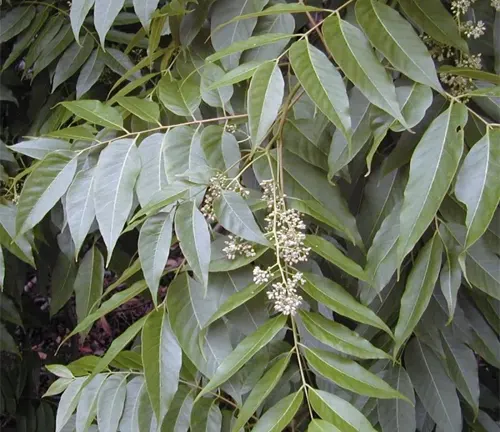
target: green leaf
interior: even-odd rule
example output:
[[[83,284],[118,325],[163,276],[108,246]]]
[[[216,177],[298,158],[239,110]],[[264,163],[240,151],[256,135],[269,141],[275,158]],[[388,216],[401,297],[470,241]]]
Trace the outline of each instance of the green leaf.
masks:
[[[319,236],[313,235],[307,235],[303,245],[311,248],[311,250],[349,274],[360,280],[366,280],[366,275],[363,268],[346,256],[331,242]]]
[[[160,308],[149,315],[142,330],[142,360],[144,367],[144,375],[149,396],[154,412],[160,424],[167,412],[177,390],[178,386],[179,373],[182,365],[182,351],[172,330],[169,323],[167,314],[164,308]]]
[[[35,40],[30,47],[26,56],[26,68],[31,68],[36,60],[38,59],[42,52],[44,48],[52,42],[54,38],[59,32],[62,26],[66,21],[62,15],[56,14],[50,18],[45,26],[41,29],[39,36]]]
[[[90,123],[116,130],[123,130],[123,122],[122,117],[117,109],[106,105],[99,101],[95,100],[83,100],[81,101],[62,102],[61,104],[78,117],[82,118]]]
[[[36,10],[32,5],[27,7],[17,7],[11,10],[0,19],[0,43],[3,43],[9,40],[21,32],[28,27],[35,16]]]
[[[470,247],[480,237],[485,233],[492,219],[500,201],[500,188],[495,180],[500,178],[500,129],[488,129],[485,136],[475,144],[467,155],[458,173],[455,188],[455,196],[467,206],[466,224],[468,229],[464,248]]]
[[[29,232],[24,235],[16,235],[16,215],[18,210],[18,206],[0,204],[0,243],[13,254],[33,267],[35,267],[35,263],[32,250],[32,234]]]
[[[97,320],[141,293],[147,288],[146,282],[142,280],[137,282],[130,287],[113,295],[110,299],[103,302],[97,310],[89,315],[80,323],[74,329],[65,339],[62,343],[64,343],[67,339],[84,330]]]
[[[415,396],[413,386],[409,376],[404,368],[400,366],[395,366],[390,368],[384,376],[384,380],[395,389],[406,396],[411,403],[400,399],[388,400],[377,400],[379,422],[383,432],[414,432],[416,429]]]
[[[71,235],[75,245],[75,256],[77,256],[95,218],[95,211],[93,195],[94,187],[95,165],[87,169],[83,169],[77,173],[67,192],[65,205],[67,214],[67,220]]]
[[[424,313],[428,305],[438,278],[441,267],[441,259],[443,248],[439,235],[435,233],[432,239],[428,241],[418,254],[413,267],[408,277],[404,293],[401,302],[401,307],[399,315],[399,319],[395,331],[395,339],[394,356],[396,357],[401,347],[410,336]]]
[[[349,359],[337,355],[325,350],[315,349],[311,349],[304,347],[305,358],[311,367],[326,378],[332,381],[341,387],[358,394],[364,395],[381,399],[390,399],[395,398],[406,399],[406,397],[391,387],[383,380],[374,374],[362,367],[357,363]]]
[[[196,81],[196,76],[194,74],[184,80],[179,80],[175,79],[169,75],[165,75],[158,83],[158,96],[160,100],[167,109],[176,115],[194,118],[194,114],[201,102],[200,86]]]
[[[222,415],[220,410],[214,399],[202,398],[194,405],[191,413],[190,428],[190,432],[218,432],[221,430],[222,422]]]
[[[299,313],[303,323],[307,330],[317,339],[321,342],[343,353],[363,359],[371,359],[375,358],[379,359],[388,358],[392,358],[388,354],[372,345],[369,341],[361,337],[355,332],[341,324],[329,319],[318,313],[300,310]]]
[[[211,167],[227,173],[231,177],[235,177],[239,172],[239,162],[241,158],[241,154],[238,143],[234,135],[228,132],[221,126],[210,125],[203,130],[201,137],[201,143],[208,165]]]
[[[105,38],[113,23],[124,5],[125,0],[95,0],[94,15],[94,25],[99,37],[102,46],[104,47],[105,43]]]
[[[74,36],[77,41],[79,41],[79,33],[85,19],[96,0],[75,0],[71,2],[70,16],[71,26],[73,30]]]
[[[468,46],[466,41],[461,38],[458,26],[454,18],[440,2],[436,2],[432,0],[398,0],[404,12],[427,34],[437,41],[445,45],[452,45],[468,54]]]
[[[294,43],[290,49],[290,62],[297,78],[306,92],[316,105],[328,118],[333,123],[341,130],[344,135],[349,141],[352,134],[351,123],[351,119],[349,113],[349,102],[344,83],[340,74],[324,54],[316,48],[309,44],[307,40],[303,40]]]
[[[51,133],[47,134],[48,137],[59,138],[67,140],[74,140],[93,141],[97,132],[95,128],[87,124],[83,125],[60,129]]]
[[[276,361],[273,365],[262,377],[256,384],[248,396],[240,410],[237,418],[232,427],[232,432],[238,432],[246,424],[253,414],[272,391],[274,389],[281,378],[290,361],[290,354],[287,355]]]
[[[77,162],[73,154],[69,152],[53,152],[46,156],[41,163],[37,165],[26,180],[19,199],[16,221],[16,230],[18,234],[23,234],[39,223],[43,218],[52,208],[67,190],[72,181],[76,170]]]
[[[155,123],[159,122],[160,113],[160,109],[158,105],[153,101],[136,97],[120,97],[116,98],[116,102],[126,110],[143,120],[147,122]]]
[[[17,344],[11,335],[6,328],[3,323],[0,323],[0,352],[4,351],[19,355],[19,350]]]
[[[234,259],[230,260],[222,250],[226,246],[225,242],[228,241],[227,236],[221,236],[211,244],[211,259],[209,267],[209,272],[224,272],[238,269],[247,265],[254,261],[264,254],[269,248],[257,245],[254,248],[256,255],[248,257],[239,255]]]
[[[0,314],[3,320],[22,327],[23,325],[21,317],[17,308],[15,304],[11,298],[7,296],[0,291]],[[3,286],[3,280],[0,280],[0,286],[4,287]],[[0,254],[2,254],[1,250]]]
[[[441,336],[443,349],[446,356],[445,358],[449,374],[455,383],[460,393],[471,407],[477,416],[479,409],[479,395],[480,395],[478,371],[478,364],[474,352],[457,338],[449,328],[441,330]]]
[[[60,399],[58,406],[56,418],[56,432],[61,432],[73,413],[77,406],[81,393],[81,391],[85,382],[85,377],[77,378],[67,387]]]
[[[104,69],[105,65],[103,53],[100,49],[95,49],[92,53],[83,66],[78,77],[76,88],[76,98],[79,99],[92,88],[93,85],[97,82],[101,75]]]
[[[334,311],[353,320],[367,324],[383,330],[390,335],[393,335],[387,326],[373,311],[357,302],[344,288],[332,281],[326,278],[310,273],[305,273],[306,283],[303,288],[305,292],[319,302],[323,303],[328,307]]]
[[[462,280],[462,272],[460,262],[461,258],[459,258],[462,252],[462,248],[455,240],[445,225],[440,225],[439,230],[439,234],[443,242],[446,259],[440,274],[439,285],[447,303],[449,319],[450,323],[454,315],[457,300],[457,296]]]
[[[37,138],[31,140],[23,141],[9,147],[8,148],[13,151],[17,152],[30,157],[34,159],[42,160],[50,153],[59,150],[71,150],[71,144],[66,141],[56,139],[42,138]]]
[[[52,84],[52,92],[73,75],[80,69],[89,57],[94,48],[94,40],[88,33],[84,38],[82,44],[80,45],[76,42],[71,45],[64,53],[59,60],[56,66],[55,72]]]
[[[340,432],[340,430],[335,426],[323,420],[318,419],[314,419],[309,423],[308,427],[307,432]]]
[[[97,420],[99,427],[99,431],[106,432],[116,432],[124,409],[127,392],[127,376],[110,376],[104,383],[98,397],[97,408]]]
[[[500,97],[500,85],[497,85],[497,86],[481,88],[467,92],[467,95],[473,96],[496,97]]]
[[[99,374],[83,389],[78,403],[76,415],[76,432],[86,431],[95,418],[97,410],[97,402],[100,391],[107,377],[107,374]]]
[[[317,390],[309,387],[308,392],[309,400],[314,411],[324,420],[330,423],[339,429],[345,432],[375,432],[369,421],[356,408],[346,401],[338,396],[326,392],[321,390]]]
[[[121,139],[111,142],[101,153],[96,168],[94,184],[94,202],[98,224],[108,252],[106,265],[109,265],[115,245],[132,208],[134,190],[134,186],[140,170],[139,153],[135,144],[135,140],[129,139]]]
[[[178,207],[175,216],[175,229],[180,245],[182,251],[194,273],[206,290],[208,282],[208,275],[210,259],[210,234],[207,223],[203,215],[198,209],[195,202],[185,202]]]
[[[323,31],[326,44],[334,59],[348,78],[366,97],[370,102],[384,110],[405,125],[396,96],[395,88],[389,76],[377,58],[363,33],[356,27],[341,19],[337,14],[326,19],[323,24]]]
[[[57,395],[63,392],[69,385],[73,380],[73,378],[59,378],[52,383],[49,388],[44,394],[42,397],[47,397]]]
[[[462,430],[462,416],[458,398],[456,393],[455,386],[447,374],[440,360],[433,351],[415,337],[408,345],[405,351],[405,366],[416,391],[426,411],[442,430],[457,431]]]
[[[256,0],[251,2],[244,0],[219,0],[213,7],[211,13],[211,41],[217,55],[225,49],[235,44],[243,43],[250,38],[257,22],[256,18],[250,18],[243,21],[229,22],[232,19],[245,15],[261,11],[268,1],[266,0]],[[241,54],[237,50],[232,53],[233,55],[222,62],[225,70],[230,70],[238,66]],[[208,57],[207,61],[215,61]]]
[[[409,253],[432,221],[451,184],[459,163],[463,150],[463,130],[467,117],[467,112],[464,105],[458,104],[452,104],[447,110],[433,121],[421,139],[412,155],[409,178],[405,191],[400,220],[401,222],[400,228],[401,232],[398,242],[398,257],[399,263]]]
[[[224,70],[217,65],[208,63],[203,67],[201,75],[201,87],[200,85],[201,96],[204,102],[213,107],[226,107],[228,103],[233,95],[233,87],[231,86],[218,87],[215,89],[210,90],[211,85],[221,79],[225,74]]]
[[[265,238],[256,222],[252,213],[246,202],[238,193],[231,191],[223,191],[220,197],[214,204],[214,209],[218,220],[223,227],[232,233],[246,240],[264,245],[269,245],[269,241]]]
[[[149,26],[155,10],[158,6],[159,0],[134,0],[133,3],[134,7],[134,11],[140,20],[143,27],[147,30],[149,29]]]
[[[170,408],[165,418],[161,427],[161,432],[187,432],[189,428],[192,411],[194,403],[194,391],[189,389],[187,386],[180,386],[173,400]]]
[[[137,432],[138,425],[138,421],[137,417],[139,405],[140,395],[146,391],[146,384],[143,376],[136,376],[126,384],[126,394],[122,417],[121,418],[119,424],[119,432]]]
[[[432,87],[438,91],[443,91],[437,75],[434,63],[425,45],[415,32],[410,23],[406,20],[394,9],[376,0],[363,0],[356,3],[356,17],[358,22],[375,48],[379,51],[399,70],[413,80]]]
[[[276,63],[263,63],[255,72],[249,86],[247,99],[248,117],[249,127],[253,149],[257,148],[265,138],[276,118],[283,99],[284,91],[284,81],[280,70]]]
[[[496,85],[500,85],[500,78],[498,75],[484,71],[469,68],[461,67],[457,67],[444,65],[439,68],[439,73],[443,73],[461,76],[488,82],[490,82]]]
[[[62,252],[58,255],[52,274],[52,300],[50,304],[50,315],[53,316],[62,308],[71,297],[73,291],[77,270],[75,262],[63,253]]]
[[[269,320],[256,331],[241,341],[232,353],[224,359],[209,382],[197,396],[197,400],[204,395],[212,391],[226,381],[232,376],[252,358],[258,351],[269,343],[283,327],[286,322],[286,316],[282,315]]]
[[[157,303],[158,291],[160,280],[167,262],[170,250],[173,222],[173,213],[160,213],[147,219],[140,231],[138,245],[139,253],[142,269],[153,299],[155,306]]]
[[[102,254],[94,245],[85,255],[80,264],[74,284],[74,288],[76,300],[76,312],[80,324],[98,304],[96,304],[101,296],[103,288],[104,274],[104,260]]]
[[[283,430],[293,419],[301,405],[303,400],[303,391],[301,388],[300,390],[287,396],[281,400],[264,413],[257,423],[255,425],[252,430],[256,432],[278,432]]]
[[[210,85],[206,90],[212,90],[224,86],[235,84],[248,79],[252,77],[255,72],[263,62],[261,61],[249,61],[251,62],[244,63],[240,65],[234,69],[226,73],[218,80]]]
[[[155,214],[160,210],[180,199],[187,193],[189,187],[184,184],[178,183],[174,183],[164,187],[160,190],[156,191],[145,207],[135,214],[129,223],[133,223],[143,216],[149,216]]]

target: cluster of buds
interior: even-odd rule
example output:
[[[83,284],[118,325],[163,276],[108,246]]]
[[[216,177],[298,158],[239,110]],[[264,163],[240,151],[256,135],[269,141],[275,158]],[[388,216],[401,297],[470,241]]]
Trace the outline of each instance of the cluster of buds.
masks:
[[[459,15],[464,15],[475,1],[476,0],[453,0],[451,4],[451,9],[454,14],[458,16]]]
[[[261,269],[260,266],[256,266],[253,270],[253,279],[256,284],[268,284],[272,277],[272,272],[268,269]]]
[[[500,11],[500,0],[491,0],[491,7],[493,7],[496,11]]]
[[[275,245],[280,257],[286,264],[291,265],[306,261],[310,252],[310,248],[304,246],[305,235],[303,231],[306,227],[299,212],[294,209],[286,209],[284,195],[279,195],[275,184],[271,181],[265,181],[260,184],[263,189],[263,198],[266,202],[268,207],[271,211],[265,218],[267,225],[266,230],[270,235],[270,239]]]
[[[277,283],[273,283],[271,287],[267,292],[268,299],[272,300],[274,303],[274,309],[284,315],[295,315],[296,312],[302,301],[302,297],[297,294],[297,288],[305,283],[302,272],[297,272],[292,277]]]
[[[486,31],[486,27],[483,21],[481,20],[474,22],[470,20],[469,20],[462,25],[461,30],[466,36],[468,38],[472,38],[477,39],[484,35],[485,31]]]
[[[230,234],[225,242],[226,247],[223,248],[222,251],[228,259],[233,260],[238,256],[255,257],[256,253],[252,245],[239,237]]]
[[[450,87],[450,91],[453,95],[458,96],[475,89],[475,87],[472,78],[455,75],[447,73],[441,73],[440,76],[441,81]],[[481,54],[466,55],[464,54],[461,59],[455,60],[455,66],[460,67],[469,68],[478,70],[482,69]]]
[[[227,176],[221,173],[218,173],[210,179],[210,183],[207,192],[205,196],[203,205],[200,210],[203,214],[210,222],[214,222],[216,218],[213,206],[216,199],[217,199],[221,196],[223,191],[234,191],[244,197],[248,196],[249,191],[245,190],[237,180],[228,178]]]

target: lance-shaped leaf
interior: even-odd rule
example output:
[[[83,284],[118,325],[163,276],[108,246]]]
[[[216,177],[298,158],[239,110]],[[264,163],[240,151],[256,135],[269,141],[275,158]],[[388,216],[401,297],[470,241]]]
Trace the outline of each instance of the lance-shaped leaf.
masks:
[[[52,300],[50,306],[50,313],[53,317],[66,303],[70,299],[72,294],[77,271],[75,262],[62,252],[60,252],[57,258],[52,274]]]
[[[258,351],[269,343],[283,327],[286,322],[286,316],[281,315],[270,320],[240,342],[232,353],[224,359],[209,382],[198,395],[197,399],[206,394],[212,391],[226,381],[232,376],[252,358]]]
[[[382,428],[383,432],[414,432],[416,428],[415,395],[412,383],[405,369],[400,366],[395,366],[390,368],[388,372],[384,374],[384,380],[395,389],[406,396],[410,402],[401,399],[385,400],[377,400],[379,422]]]
[[[161,426],[161,432],[176,432],[180,431],[187,432],[189,428],[191,416],[194,404],[194,390],[189,388],[188,386],[180,386],[173,400],[169,410]]]
[[[103,53],[101,49],[95,49],[92,53],[82,68],[78,77],[76,88],[76,98],[79,99],[97,82],[101,75],[104,69],[105,65]],[[74,5],[75,2],[71,3]]]
[[[88,33],[83,40],[82,45],[80,45],[76,42],[71,45],[64,53],[59,60],[56,67],[52,84],[52,92],[79,70],[88,58],[90,55],[94,47],[94,40]]]
[[[266,411],[255,425],[252,430],[256,432],[276,432],[284,430],[288,424],[292,421],[294,417],[301,405],[303,400],[303,390],[301,389],[285,397],[273,406],[267,411]]]
[[[195,78],[196,78],[194,74],[184,80],[178,80],[173,78],[169,75],[165,75],[160,81],[158,85],[158,95],[160,100],[167,109],[173,113],[180,116],[193,117],[201,101],[200,87]]]
[[[167,412],[177,390],[179,375],[182,363],[182,351],[172,330],[169,323],[167,314],[163,307],[149,315],[142,330],[142,362],[144,366],[144,373],[149,396],[154,412],[160,424]]]
[[[329,261],[347,273],[360,280],[366,280],[366,276],[363,268],[346,256],[331,242],[321,237],[313,235],[307,235],[304,242],[305,246],[310,247],[312,251],[313,251],[325,259]]]
[[[327,46],[335,61],[346,75],[366,97],[370,102],[384,110],[405,125],[405,121],[401,113],[393,83],[386,71],[377,58],[364,34],[355,26],[343,20],[337,15],[333,15],[325,20],[323,24],[323,33]]]
[[[226,86],[234,84],[251,78],[260,65],[264,63],[261,61],[253,61],[244,63],[232,70],[228,72],[218,80],[210,85],[207,90],[212,90],[222,86]]]
[[[441,265],[441,258],[443,249],[441,240],[437,232],[430,241],[422,248],[417,257],[414,265],[408,277],[404,293],[401,302],[401,307],[399,315],[399,319],[395,331],[395,344],[394,353],[396,357],[399,350],[404,343],[411,335],[413,331],[426,309],[429,303],[438,278]]]
[[[62,102],[61,104],[75,115],[93,124],[95,124],[112,129],[119,130],[123,130],[123,121],[122,117],[117,109],[106,105],[99,101],[95,100],[83,100],[81,101]]]
[[[370,372],[352,360],[336,355],[329,351],[318,349],[310,349],[304,347],[305,358],[311,367],[326,378],[332,381],[341,387],[358,394],[383,399],[399,398],[406,399],[406,397],[395,390],[384,381],[376,375]]]
[[[171,244],[173,221],[173,213],[160,213],[147,219],[141,228],[139,235],[138,246],[142,269],[153,299],[153,303],[157,304],[158,291],[160,280],[168,259]]]
[[[115,245],[132,208],[134,186],[140,170],[140,157],[134,139],[121,139],[112,142],[101,152],[95,173],[94,190],[94,202],[98,224],[108,251],[107,264],[109,264]]]
[[[234,91],[232,86],[217,87],[216,89],[209,89],[211,85],[221,79],[225,74],[222,68],[214,64],[209,63],[204,66],[201,75],[201,83],[200,90],[202,99],[209,105],[213,107],[226,107],[232,96]]]
[[[99,36],[100,41],[103,48],[105,43],[105,38],[113,23],[118,15],[120,11],[124,6],[125,0],[95,0],[94,15],[94,25]]]
[[[206,289],[208,282],[208,272],[210,260],[210,234],[207,223],[203,215],[198,209],[195,202],[185,202],[178,207],[175,216],[175,230],[180,243],[181,249],[187,261],[198,279]]]
[[[442,347],[446,356],[445,358],[449,374],[455,383],[460,393],[471,407],[477,416],[479,408],[479,397],[480,393],[478,371],[478,363],[473,351],[457,337],[449,327],[441,330]]]
[[[81,395],[81,389],[85,382],[85,377],[81,377],[75,379],[68,387],[64,392],[59,402],[57,411],[56,420],[56,432],[61,432],[70,419],[71,416],[77,407],[78,402]]]
[[[94,4],[96,0],[75,0],[71,2],[70,16],[70,20],[75,39],[79,42],[79,36],[80,30],[87,15]]]
[[[500,187],[497,180],[500,176],[500,129],[488,129],[485,136],[475,144],[467,155],[458,173],[455,188],[455,196],[467,206],[466,224],[468,229],[464,248],[470,247],[487,230],[500,201]]]
[[[459,402],[454,385],[437,355],[428,347],[415,337],[408,345],[405,351],[405,366],[418,396],[424,407],[431,417],[442,430],[453,431],[462,431],[462,416]]]
[[[240,410],[237,418],[232,427],[232,432],[238,432],[247,422],[262,403],[275,387],[283,375],[284,372],[288,365],[290,358],[290,354],[287,355],[278,360],[262,377],[256,384],[248,396]]]
[[[409,178],[404,194],[404,199],[400,219],[400,236],[398,240],[398,261],[401,262],[405,256],[409,253],[432,221],[451,184],[459,163],[463,150],[463,128],[467,119],[467,112],[465,106],[461,104],[452,104],[448,109],[433,121],[421,139],[412,155]]]
[[[99,393],[107,377],[107,374],[99,374],[83,389],[77,407],[75,427],[76,425],[76,432],[82,432],[87,430],[95,418],[97,410],[97,404]]]
[[[330,423],[342,431],[347,432],[376,432],[372,426],[367,418],[351,404],[338,396],[332,394],[321,390],[317,390],[309,387],[308,392],[309,400],[314,411],[324,420]]]
[[[74,284],[74,288],[76,300],[76,311],[79,324],[85,319],[93,309],[94,306],[98,307],[98,301],[102,293],[104,276],[104,260],[102,254],[94,245],[85,255],[80,264]]]
[[[283,99],[284,91],[284,82],[282,74],[276,62],[262,64],[255,72],[250,83],[247,102],[249,127],[252,141],[252,145],[254,149],[260,145],[265,138],[276,118]]]
[[[126,394],[124,407],[122,416],[119,423],[119,432],[136,432],[138,421],[137,417],[139,402],[139,397],[146,388],[146,384],[143,376],[136,376],[126,384]]]
[[[133,3],[134,7],[134,11],[140,20],[143,27],[148,31],[149,27],[153,14],[157,7],[159,2],[158,0],[134,0]]]
[[[35,261],[33,255],[31,233],[29,232],[24,235],[16,235],[16,222],[17,206],[0,204],[0,243],[13,254],[33,267],[35,267]]]
[[[415,32],[410,23],[406,20],[394,9],[376,0],[364,0],[356,2],[356,19],[374,46],[398,69],[413,80],[430,86],[438,91],[442,90],[433,61],[426,46]]]
[[[208,165],[223,172],[227,171],[229,176],[234,177],[239,174],[239,162],[241,158],[241,154],[237,140],[233,134],[226,132],[222,126],[210,125],[203,130],[201,137],[201,144],[207,160]]]
[[[3,43],[9,40],[24,30],[30,24],[36,13],[36,7],[30,6],[28,7],[17,7],[7,12],[0,21],[0,43]]]
[[[220,409],[213,398],[202,398],[194,405],[191,413],[190,428],[190,432],[213,432],[220,431],[222,426],[222,415]]]
[[[79,171],[76,175],[67,192],[65,205],[66,209],[68,224],[73,241],[75,245],[75,256],[77,256],[95,218],[95,211],[93,195],[94,189],[94,184],[95,166]]]
[[[46,156],[41,163],[37,165],[26,180],[19,199],[16,221],[16,230],[18,235],[26,232],[39,223],[42,219],[52,208],[67,190],[73,179],[77,165],[77,161],[73,153],[63,151],[61,152],[53,152]]]
[[[214,5],[211,14],[211,41],[213,46],[216,51],[220,51],[233,44],[240,41],[244,41],[251,37],[257,22],[257,18],[251,18],[240,21],[227,23],[232,19],[241,16],[261,11],[269,0],[257,0],[253,1],[241,0],[221,0]],[[234,69],[238,65],[241,54],[235,53],[223,61],[223,65],[226,70]],[[222,28],[218,27],[225,24]]]
[[[332,347],[336,350],[344,353],[353,356],[363,359],[384,358],[391,358],[390,355],[372,345],[369,341],[361,337],[355,332],[341,324],[329,319],[318,313],[300,310],[299,313],[303,323],[307,330],[316,338],[321,342]]]
[[[56,139],[44,138],[37,138],[20,142],[8,147],[11,150],[17,152],[35,159],[41,160],[50,153],[59,150],[71,150],[71,144],[66,141]]]
[[[160,112],[160,108],[157,103],[150,100],[140,98],[133,96],[128,97],[120,97],[116,98],[116,102],[126,110],[141,119],[147,122],[155,123],[159,123]]]
[[[269,245],[269,241],[264,236],[256,222],[252,213],[248,205],[239,193],[231,191],[223,191],[219,199],[214,204],[214,209],[218,220],[223,227],[229,231],[246,240],[264,245]]]
[[[343,80],[340,74],[333,65],[323,53],[313,46],[309,44],[307,40],[303,40],[294,43],[290,49],[290,61],[295,74],[303,88],[316,105],[323,113],[332,122],[338,127],[349,140],[352,133],[351,126],[351,121],[349,113],[349,101]]]
[[[99,427],[99,431],[106,432],[117,432],[122,413],[125,406],[125,401],[127,393],[127,376],[115,376],[111,375],[104,383],[98,397],[97,406],[97,420]]]
[[[450,45],[455,47],[468,54],[468,47],[467,43],[461,36],[457,23],[454,18],[447,10],[442,3],[431,0],[397,0],[404,12],[426,33],[434,39],[445,45]]]
[[[332,281],[324,277],[310,273],[305,273],[306,282],[303,288],[305,292],[319,302],[323,303],[328,307],[338,313],[359,322],[365,323],[381,329],[390,335],[392,335],[391,331],[383,321],[370,309],[356,301],[344,288]]]

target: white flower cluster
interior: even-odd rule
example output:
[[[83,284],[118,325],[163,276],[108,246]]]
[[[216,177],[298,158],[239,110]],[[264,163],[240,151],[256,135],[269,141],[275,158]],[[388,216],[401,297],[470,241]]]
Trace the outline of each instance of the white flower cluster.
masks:
[[[284,315],[295,315],[296,312],[302,301],[302,297],[297,294],[297,287],[302,285],[305,283],[302,272],[297,272],[290,278],[288,278],[284,281],[272,284],[272,288],[267,291],[268,298],[274,302],[274,309]]]
[[[466,13],[471,6],[475,1],[476,0],[453,0],[451,4],[451,9],[454,14],[458,15],[462,14],[462,15]]]
[[[258,266],[255,266],[253,270],[253,279],[256,284],[266,284],[270,281],[272,276],[272,272],[268,269],[262,269]]]
[[[496,11],[500,11],[500,0],[491,0],[491,5]]]
[[[222,251],[227,257],[228,259],[233,260],[235,259],[237,255],[248,257],[255,257],[256,253],[252,245],[239,237],[230,234],[225,242],[226,247],[223,248]]]
[[[238,193],[244,197],[250,193],[242,187],[239,182],[233,179],[230,179],[222,173],[218,173],[210,179],[208,190],[204,198],[204,202],[201,211],[208,220],[212,222],[216,221],[213,205],[216,199],[219,198],[224,190],[233,191]]]
[[[472,38],[477,39],[485,34],[486,27],[482,20],[480,20],[475,23],[473,21],[469,20],[463,24],[462,29],[461,29],[465,35],[469,38]]]
[[[269,181],[265,181],[260,184],[264,190],[263,199],[267,201],[268,208],[273,210],[265,217],[267,224],[266,230],[271,236],[270,240],[275,243],[276,248],[279,252],[279,256],[283,259],[286,264],[293,265],[307,260],[310,250],[310,248],[304,246],[305,234],[302,232],[306,227],[299,212],[294,209],[286,209],[284,196],[278,196],[275,183]]]

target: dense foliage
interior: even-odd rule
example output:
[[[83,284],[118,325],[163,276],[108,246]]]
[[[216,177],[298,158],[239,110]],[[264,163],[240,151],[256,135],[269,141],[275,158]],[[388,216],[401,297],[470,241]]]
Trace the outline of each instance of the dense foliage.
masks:
[[[1,9],[0,274],[2,375],[0,405],[5,426],[17,418],[17,431],[100,431],[104,432],[263,431],[498,431],[500,344],[500,9],[499,0],[333,0],[302,2],[275,0],[95,0],[11,2],[4,1]],[[47,358],[46,368],[55,376],[42,401],[37,399],[39,358],[30,351],[34,332],[70,309],[77,317],[61,346],[85,338],[94,324],[130,300],[148,298],[152,307],[117,336],[102,356],[88,355],[64,365]],[[43,293],[49,287],[50,313],[41,318],[27,304],[27,283]],[[115,278],[104,290],[105,273]]]

